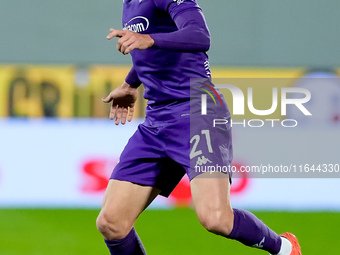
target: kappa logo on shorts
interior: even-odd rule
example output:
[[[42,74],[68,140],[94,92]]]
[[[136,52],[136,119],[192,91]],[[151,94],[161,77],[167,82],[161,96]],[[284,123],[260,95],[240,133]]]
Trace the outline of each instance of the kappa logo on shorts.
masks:
[[[206,115],[207,113],[207,94],[212,98],[215,104],[216,107],[217,105],[217,103],[213,94],[206,89],[204,88],[198,88],[201,90],[205,92],[206,92],[206,94],[202,94],[201,97],[201,113],[202,115]],[[223,105],[220,97],[217,92],[212,86],[205,83],[200,83],[209,89],[216,95],[218,100],[219,100],[221,106]]]
[[[204,165],[209,162],[210,163],[212,163],[212,161],[211,161],[207,158],[204,156],[200,157],[197,158],[199,159],[197,159],[195,167]]]

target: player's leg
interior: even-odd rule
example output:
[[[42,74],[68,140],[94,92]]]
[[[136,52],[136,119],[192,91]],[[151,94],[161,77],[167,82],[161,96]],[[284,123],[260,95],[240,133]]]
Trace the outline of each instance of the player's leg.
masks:
[[[149,186],[144,186],[128,182],[111,179],[108,185],[105,195],[101,211],[97,219],[97,227],[103,236],[111,254],[146,254],[142,244],[136,232],[133,227],[137,218],[140,214],[154,199],[158,195],[160,191],[159,189]]]
[[[157,135],[158,129],[154,128],[150,128],[141,124],[128,142],[120,156],[120,160],[115,167],[111,175],[109,184],[106,191],[101,211],[97,220],[97,228],[102,234],[111,253],[112,254],[143,254],[142,246],[136,233],[133,227],[136,220],[139,215],[158,194],[160,190],[153,187],[161,188],[157,184],[156,180],[162,168],[162,158],[163,156],[162,151],[157,149],[163,147],[160,140]],[[133,250],[137,247],[137,251]]]
[[[236,209],[232,209],[230,202],[230,184],[228,175],[221,173],[216,173],[212,174],[208,173],[204,173],[191,180],[191,188],[193,203],[198,218],[202,225],[209,231],[228,238],[236,240],[248,246],[255,247],[265,250],[273,254],[285,254],[289,255],[291,251],[291,246],[289,242],[284,241],[284,246],[281,250],[282,238],[268,227],[254,215],[248,211]]]
[[[195,211],[200,222],[208,231],[224,236],[228,236],[232,230],[234,215],[230,204],[229,187],[230,189],[229,181],[226,174],[220,173],[216,173],[212,174],[208,173],[204,173],[190,181],[193,204]],[[206,174],[208,178],[204,178]]]
[[[236,240],[248,246],[260,248],[274,254],[281,252],[281,245],[286,243],[291,244],[286,240],[282,241],[280,236],[267,227],[265,224],[248,211],[236,209],[232,209],[230,201],[230,183],[228,173],[224,173],[223,166],[230,166],[233,156],[231,126],[231,116],[222,94],[214,89],[209,80],[200,82],[192,80],[190,116],[190,167],[186,168],[191,181],[191,190],[194,207],[199,220],[204,227],[211,232],[232,239]],[[201,93],[207,89],[214,91],[221,103],[221,106],[217,107],[212,100],[206,102],[206,114],[201,114]],[[285,255],[290,255],[290,251],[281,253]],[[217,118],[221,123],[214,125]]]

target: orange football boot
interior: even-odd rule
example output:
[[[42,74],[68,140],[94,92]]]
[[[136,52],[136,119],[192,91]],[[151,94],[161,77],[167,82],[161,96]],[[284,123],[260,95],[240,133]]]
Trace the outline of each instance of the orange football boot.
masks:
[[[292,246],[292,251],[290,255],[302,255],[300,246],[298,240],[295,235],[291,233],[285,232],[286,233],[282,233],[280,236],[285,238],[289,240],[291,242]]]

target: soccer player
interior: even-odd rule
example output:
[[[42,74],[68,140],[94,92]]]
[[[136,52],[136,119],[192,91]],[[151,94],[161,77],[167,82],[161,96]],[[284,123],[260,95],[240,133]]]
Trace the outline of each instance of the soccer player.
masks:
[[[103,101],[107,103],[112,102],[110,118],[115,120],[115,124],[124,124],[132,119],[135,102],[137,98],[137,87],[143,83],[145,88],[144,96],[148,101],[145,120],[130,139],[120,157],[119,162],[113,171],[105,194],[101,211],[97,219],[97,227],[103,236],[111,254],[147,254],[134,228],[134,223],[146,207],[159,195],[168,196],[186,172],[189,176],[194,209],[201,224],[212,233],[236,240],[248,246],[259,248],[272,254],[289,255],[301,254],[300,247],[294,235],[286,233],[280,236],[270,229],[250,212],[238,209],[232,209],[230,202],[230,173],[211,173],[203,171],[200,167],[212,164],[227,166],[231,164],[232,156],[231,129],[229,125],[221,125],[213,130],[211,120],[216,115],[224,119],[230,119],[230,114],[223,96],[210,81],[210,74],[208,58],[206,54],[210,46],[210,35],[202,12],[195,0],[124,0],[123,9],[123,30],[111,29],[107,39],[118,37],[117,49],[124,54],[132,54],[133,66],[122,85],[111,92]],[[215,107],[210,100],[206,106],[207,115],[201,111],[201,94],[209,90],[211,95],[217,98],[220,105]]]

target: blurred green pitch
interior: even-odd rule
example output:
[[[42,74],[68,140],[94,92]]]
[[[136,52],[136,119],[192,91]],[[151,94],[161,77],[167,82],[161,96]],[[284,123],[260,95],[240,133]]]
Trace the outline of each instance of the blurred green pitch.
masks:
[[[40,209],[0,209],[0,255],[7,255],[62,255],[109,254],[106,248],[102,238],[96,229],[95,222],[99,210],[80,210],[68,209],[62,210]],[[175,209],[173,210],[149,210],[143,213],[137,223],[136,228],[144,244],[149,255],[164,255],[177,254],[190,255],[196,254],[233,254],[268,254],[262,251],[245,247],[238,243],[209,233],[201,227],[192,209]],[[340,220],[340,213],[296,213],[274,212],[255,212],[255,214],[277,232],[291,231],[299,238],[303,254],[309,255],[324,254],[338,254],[338,247]]]

